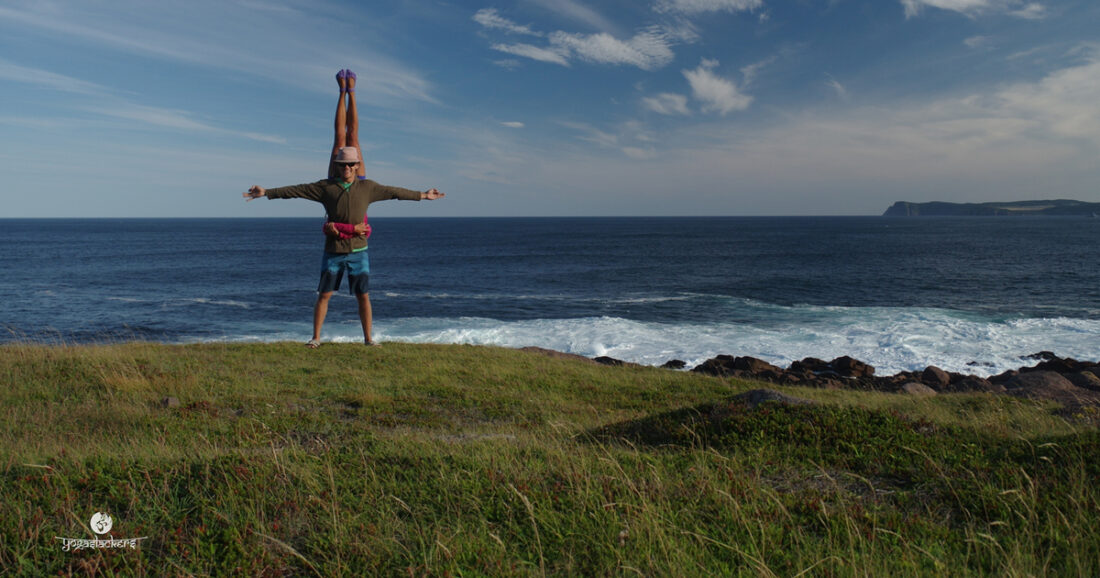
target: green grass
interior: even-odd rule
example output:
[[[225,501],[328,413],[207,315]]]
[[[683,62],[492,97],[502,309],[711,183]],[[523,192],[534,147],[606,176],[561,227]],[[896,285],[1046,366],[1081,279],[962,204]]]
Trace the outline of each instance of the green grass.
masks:
[[[1052,406],[1003,396],[959,395],[921,399],[873,392],[777,388],[788,394],[818,400],[821,405],[744,407],[731,396],[761,385],[651,368],[610,368],[499,348],[389,344],[379,348],[331,344],[312,352],[297,344],[171,346],[139,343],[80,347],[2,346],[0,356],[0,573],[130,575],[721,575],[834,576],[923,575],[1100,575],[1100,433],[1093,427],[1055,417]],[[92,538],[87,522],[97,510],[114,516],[114,537],[149,537],[138,549],[63,551],[55,537]]]

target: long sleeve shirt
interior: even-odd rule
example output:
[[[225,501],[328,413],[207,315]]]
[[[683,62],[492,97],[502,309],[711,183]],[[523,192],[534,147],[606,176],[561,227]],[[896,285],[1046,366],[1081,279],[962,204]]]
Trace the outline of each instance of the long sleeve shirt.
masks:
[[[356,180],[345,190],[338,181],[327,179],[313,183],[267,189],[266,196],[272,199],[299,198],[320,202],[324,207],[331,222],[355,224],[365,220],[368,205],[377,201],[395,199],[420,201],[421,192],[402,188],[382,185],[370,180]],[[367,242],[365,237],[358,236],[342,240],[336,237],[326,237],[325,251],[331,253],[348,253],[365,248]]]

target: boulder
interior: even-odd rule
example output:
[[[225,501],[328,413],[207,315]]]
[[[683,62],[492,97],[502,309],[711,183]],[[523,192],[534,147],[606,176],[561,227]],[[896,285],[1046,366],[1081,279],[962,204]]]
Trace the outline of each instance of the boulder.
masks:
[[[830,364],[831,368],[843,377],[852,377],[856,378],[863,377],[872,377],[875,371],[874,367],[848,356],[844,356],[833,360]]]
[[[943,392],[960,393],[982,392],[985,393],[1003,393],[1007,390],[1003,384],[995,384],[989,380],[974,376],[965,376],[960,379],[954,380],[942,390]]]
[[[789,371],[794,372],[802,372],[819,373],[828,371],[832,372],[833,370],[829,363],[824,360],[808,357],[800,361],[796,361],[791,364]]]
[[[1081,363],[1071,358],[1063,358],[1056,358],[1043,361],[1037,364],[1032,368],[1025,368],[1021,370],[1025,372],[1032,371],[1049,371],[1062,374],[1073,373],[1077,373],[1083,369]]]
[[[667,369],[683,370],[686,366],[686,362],[682,360],[677,359],[673,359],[668,361],[660,367]]]
[[[934,389],[922,383],[912,381],[903,384],[899,390],[899,392],[915,396],[932,396],[937,395],[937,391]]]
[[[694,372],[723,377],[733,377],[735,372],[740,372],[738,376],[748,374],[753,376],[767,372],[774,372],[775,376],[783,373],[781,369],[764,361],[750,357],[735,357],[727,355],[718,355],[717,357],[707,360],[690,371]]]
[[[950,384],[951,380],[950,375],[940,368],[933,366],[928,366],[921,375],[921,382],[935,389],[939,390]]]
[[[1096,392],[1100,392],[1100,376],[1093,372],[1089,371],[1083,371],[1081,372],[1062,375],[1077,387]]]
[[[1015,396],[1036,399],[1047,399],[1057,401],[1064,404],[1073,403],[1095,403],[1100,400],[1100,393],[1090,391],[1076,386],[1060,374],[1049,371],[1033,371],[1020,374],[1006,383],[1007,393]]]

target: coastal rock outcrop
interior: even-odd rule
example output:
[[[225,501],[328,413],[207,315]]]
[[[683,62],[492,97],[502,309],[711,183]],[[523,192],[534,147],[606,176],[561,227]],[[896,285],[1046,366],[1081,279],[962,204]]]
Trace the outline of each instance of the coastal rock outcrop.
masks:
[[[815,358],[807,358],[792,363],[786,370],[756,358],[719,355],[702,363],[690,371],[714,376],[762,381],[779,384],[826,388],[857,389],[910,394],[914,396],[959,393],[1007,394],[1020,397],[1054,400],[1064,404],[1100,406],[1100,364],[1059,357],[1048,351],[1025,358],[1039,361],[1036,365],[1009,371],[988,378],[945,371],[932,365],[919,372],[903,372],[890,376],[876,376],[874,367],[859,360],[846,356],[828,362]]]

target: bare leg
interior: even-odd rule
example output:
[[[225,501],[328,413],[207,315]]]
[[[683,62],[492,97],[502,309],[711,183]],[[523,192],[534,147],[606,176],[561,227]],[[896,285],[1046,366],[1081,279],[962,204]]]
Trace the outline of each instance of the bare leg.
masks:
[[[341,147],[348,146],[347,141],[347,119],[346,100],[347,88],[346,79],[342,78],[338,75],[337,79],[340,89],[340,93],[334,121],[334,137],[332,153],[330,159],[328,174],[330,178],[339,178],[343,175],[337,174],[335,165],[332,161]]]
[[[371,335],[372,323],[372,309],[368,293],[356,294],[359,315],[364,335],[365,343],[369,344],[373,343]]]
[[[357,177],[365,177],[366,173],[364,159],[358,138],[359,126],[355,93],[355,89],[356,77],[349,77],[347,80],[348,97],[346,123],[346,146],[356,147],[360,161],[357,173]]]
[[[322,326],[327,315],[328,304],[334,292],[328,292],[326,293],[319,293],[315,305],[313,321],[313,340],[320,340]]]

